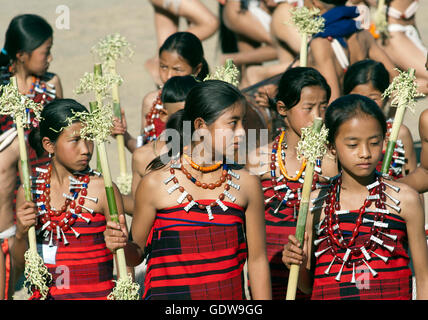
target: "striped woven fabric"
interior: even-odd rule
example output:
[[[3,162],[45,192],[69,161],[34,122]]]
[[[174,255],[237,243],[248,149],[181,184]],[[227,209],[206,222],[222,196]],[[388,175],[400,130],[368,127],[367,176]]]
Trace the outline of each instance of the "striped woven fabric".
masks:
[[[381,239],[388,245],[396,247],[392,253],[379,245],[374,252],[380,255],[389,258],[387,263],[368,251],[372,258],[368,262],[369,266],[378,273],[374,278],[365,263],[356,269],[355,276],[356,283],[351,283],[353,269],[344,266],[340,281],[334,280],[342,265],[335,261],[326,276],[325,271],[333,259],[333,255],[329,250],[316,259],[315,278],[312,295],[313,300],[327,299],[337,299],[386,300],[399,299],[408,300],[412,298],[412,274],[408,264],[410,260],[407,251],[407,238],[405,221],[400,216],[393,214],[388,214],[383,221],[389,224],[388,228],[385,233],[398,236],[396,242],[383,235]],[[339,215],[340,226],[345,240],[350,238],[358,215],[358,211],[354,211],[349,214]],[[361,247],[370,237],[370,229],[373,223],[366,223],[360,226],[360,232],[354,247]],[[314,250],[319,251],[328,247],[327,241],[323,241]],[[370,213],[366,213],[363,217],[374,220],[374,216]],[[346,250],[338,249],[338,256],[342,258]]]
[[[186,203],[157,211],[157,216],[147,243],[148,260],[143,299],[188,300],[241,300],[245,298],[244,288],[243,267],[247,257],[247,250],[244,232],[244,209],[237,205],[223,201],[228,206],[228,210],[224,211],[217,206],[212,209],[214,220],[209,220],[206,210],[201,210],[195,205],[188,213],[184,209]],[[207,205],[214,200],[197,200],[198,203]]]
[[[99,213],[90,214],[86,212],[81,214],[92,221],[89,224],[80,218],[71,226],[81,235],[77,238],[71,230],[64,233],[69,244],[65,245],[62,239],[59,241],[53,237],[54,245],[58,245],[55,257],[55,264],[46,264],[53,279],[49,294],[53,300],[105,300],[107,296],[112,290],[114,286],[113,279],[113,256],[106,246],[103,233],[106,228],[106,220],[104,215]],[[49,236],[46,240],[39,237],[38,242],[48,246],[49,240]],[[64,218],[64,214],[59,217],[51,217],[52,221],[58,221]]]
[[[274,212],[280,203],[278,199],[273,198],[269,203],[265,204],[266,241],[267,249],[267,254],[270,266],[272,289],[272,298],[285,300],[288,282],[289,271],[282,261],[282,253],[284,245],[288,243],[288,235],[295,234],[297,219],[293,216],[298,214],[299,208],[299,202],[295,199],[288,201],[287,206],[282,205],[276,214]],[[301,188],[302,184],[298,182],[293,182],[287,181],[288,188],[293,189]],[[268,199],[275,195],[273,188],[265,190],[264,195],[265,199]],[[309,299],[310,296],[304,294],[298,290],[296,294],[296,299]],[[262,187],[272,187],[271,179],[262,181]]]
[[[30,170],[32,170],[32,175],[35,176],[34,168],[43,164],[47,163],[49,160],[48,155],[46,152],[38,158],[36,152],[33,148],[31,148],[28,142],[28,136],[32,129],[32,127],[24,130],[26,138],[28,160],[29,162]],[[12,117],[3,115],[4,116],[0,116],[0,134],[6,131],[15,126]],[[11,74],[7,68],[3,67],[4,68],[0,68],[0,84],[5,85],[9,83]],[[43,93],[37,93],[37,92],[32,95],[26,95],[34,101],[40,103],[43,99],[47,102],[54,100],[49,96],[43,96]],[[20,180],[19,173],[17,173],[17,183],[16,188],[14,193],[13,208],[13,212],[16,213],[16,197],[17,191],[21,183]],[[47,73],[46,75],[41,78],[36,79],[43,85],[55,75],[51,73]],[[33,123],[34,117],[34,113],[30,111],[30,122]]]

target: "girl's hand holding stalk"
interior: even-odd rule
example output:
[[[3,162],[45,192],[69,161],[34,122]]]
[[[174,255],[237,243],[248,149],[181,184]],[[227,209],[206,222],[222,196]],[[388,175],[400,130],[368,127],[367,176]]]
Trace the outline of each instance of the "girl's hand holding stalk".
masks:
[[[307,214],[309,209],[310,195],[312,191],[314,168],[316,161],[322,159],[327,151],[326,143],[327,139],[328,131],[323,125],[323,122],[321,118],[315,118],[312,127],[302,128],[302,132],[301,139],[298,144],[297,149],[298,159],[307,161],[304,181],[302,189],[302,194],[297,221],[295,237],[300,244],[304,241],[304,237],[306,226],[306,222]],[[290,269],[286,300],[294,300],[296,295],[297,285],[299,277],[300,265],[293,264]]]
[[[118,249],[125,248],[128,242],[128,232],[125,221],[125,216],[120,214],[119,218],[119,222],[109,221],[107,222],[106,229],[104,233],[105,240],[107,248],[114,253]]]

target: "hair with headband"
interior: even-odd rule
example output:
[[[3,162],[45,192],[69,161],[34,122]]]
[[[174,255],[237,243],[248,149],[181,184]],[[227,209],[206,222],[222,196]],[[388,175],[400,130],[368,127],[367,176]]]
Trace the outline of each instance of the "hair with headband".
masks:
[[[30,132],[29,139],[30,146],[35,150],[38,156],[42,155],[45,151],[42,144],[42,140],[45,136],[51,140],[49,141],[55,142],[61,134],[63,129],[69,125],[68,119],[73,117],[75,112],[86,112],[88,111],[83,105],[72,99],[56,99],[45,105],[41,114],[41,120],[38,128],[35,128]]]

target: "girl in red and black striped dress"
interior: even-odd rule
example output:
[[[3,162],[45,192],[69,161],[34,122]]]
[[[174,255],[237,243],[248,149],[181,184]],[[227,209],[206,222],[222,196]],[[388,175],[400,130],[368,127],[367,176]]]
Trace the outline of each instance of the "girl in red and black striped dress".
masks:
[[[128,265],[140,264],[144,255],[148,255],[147,269],[143,299],[205,299],[216,300],[245,299],[244,265],[247,259],[252,299],[271,299],[271,289],[265,243],[265,229],[263,215],[263,197],[259,180],[234,164],[235,153],[245,137],[243,122],[246,110],[244,97],[236,87],[220,80],[209,80],[198,84],[188,93],[184,109],[177,112],[182,118],[179,129],[168,131],[173,140],[168,145],[172,147],[171,154],[158,157],[149,166],[150,172],[142,178],[136,192],[136,202],[131,230],[133,242],[126,242],[126,229],[114,223],[108,224],[107,242],[110,248],[124,247]],[[179,134],[186,139],[193,137],[188,143],[180,138]],[[178,147],[184,142],[185,148]]]
[[[389,114],[386,114],[388,99],[383,99],[382,95],[388,87],[390,83],[390,76],[383,63],[374,60],[366,59],[355,63],[349,67],[344,77],[344,81],[343,88],[344,94],[359,94],[371,98],[384,112],[388,118],[387,123],[387,130],[383,154],[385,151],[392,126],[395,109],[389,110]],[[413,139],[410,130],[406,125],[402,124],[399,131],[397,143],[390,167],[389,174],[393,179],[398,179],[412,172],[416,169],[417,165],[416,153],[413,144]],[[376,168],[380,171],[383,157]]]
[[[372,100],[360,95],[348,95],[335,100],[327,109],[325,120],[328,129],[331,152],[335,154],[342,172],[332,180],[328,189],[314,192],[313,198],[318,200],[312,216],[308,221],[303,249],[300,249],[295,237],[291,236],[289,244],[284,248],[283,261],[288,266],[292,263],[302,264],[299,282],[299,287],[307,292],[312,292],[312,299],[403,299],[410,300],[412,296],[412,274],[409,264],[409,248],[411,253],[416,281],[417,299],[428,299],[428,251],[424,229],[424,213],[417,192],[406,185],[392,180],[385,180],[375,169],[382,155],[382,149],[387,127],[383,112]],[[314,271],[313,279],[308,271],[313,267]]]
[[[265,199],[265,213],[267,248],[267,252],[270,265],[273,299],[285,299],[289,271],[282,262],[282,253],[283,247],[288,241],[288,235],[295,234],[296,225],[305,166],[306,162],[297,160],[296,147],[300,139],[301,128],[309,126],[315,117],[323,117],[330,98],[330,88],[322,75],[314,68],[298,67],[286,71],[281,77],[276,98],[275,111],[283,118],[282,129],[275,139],[267,145],[263,146],[250,155],[249,168],[255,174],[260,176]],[[317,176],[323,180],[322,175],[333,176],[337,174],[334,163],[331,159],[326,157],[322,165],[318,163],[316,176],[314,180],[314,188],[318,182]],[[300,292],[298,298],[305,298],[304,294]]]
[[[103,179],[88,167],[93,151],[93,143],[80,138],[81,123],[77,121],[69,125],[67,119],[72,117],[74,113],[87,111],[85,107],[71,99],[57,99],[45,106],[41,114],[42,118],[37,136],[38,145],[34,144],[33,148],[44,148],[51,156],[50,164],[36,168],[37,176],[33,178],[32,185],[33,202],[25,201],[22,187],[18,190],[17,203],[17,227],[16,238],[12,253],[20,269],[24,268],[24,254],[28,247],[27,232],[30,226],[36,224],[38,250],[52,276],[49,293],[50,298],[59,300],[96,299],[106,299],[114,286],[113,279],[113,256],[106,246],[103,233],[106,228],[106,221],[110,220]],[[122,200],[118,189],[114,186],[119,213],[123,214]],[[34,292],[32,299],[38,299],[38,292]]]
[[[16,77],[19,92],[42,105],[58,97],[62,97],[61,83],[58,76],[48,71],[49,64],[52,60],[51,50],[53,39],[53,30],[47,21],[38,15],[29,14],[15,16],[11,21],[5,34],[5,40],[0,53],[0,85],[7,85],[10,81],[11,75]],[[0,242],[3,249],[0,253],[0,300],[4,297],[11,299],[15,280],[13,262],[10,258],[9,248],[13,246],[13,235],[16,229],[15,223],[16,199],[16,193],[20,183],[18,169],[19,153],[16,152],[17,139],[9,140],[9,138],[17,135],[12,116],[0,116],[0,131],[2,143],[0,149],[2,155],[0,179],[4,186],[0,192]],[[27,144],[28,155],[31,167],[47,162],[48,158],[47,153],[39,154]],[[33,114],[31,110],[26,120],[35,125]],[[26,129],[25,133],[27,137],[30,131]],[[2,277],[5,269],[5,277]],[[3,157],[7,158],[6,162]]]

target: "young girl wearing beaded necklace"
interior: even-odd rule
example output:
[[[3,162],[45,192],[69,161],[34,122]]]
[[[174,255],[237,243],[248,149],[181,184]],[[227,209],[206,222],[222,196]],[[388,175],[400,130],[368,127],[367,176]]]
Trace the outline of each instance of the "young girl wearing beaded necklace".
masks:
[[[388,87],[390,83],[390,75],[382,63],[370,59],[366,59],[355,63],[350,66],[344,77],[344,85],[343,83],[344,94],[359,94],[370,98],[375,101],[378,106],[382,109],[388,118],[387,123],[388,128],[384,145],[385,150],[388,142],[388,138],[391,131],[395,109],[394,107],[386,114],[387,99],[382,99],[382,94]],[[408,174],[416,169],[417,165],[416,153],[413,146],[413,139],[410,131],[406,125],[402,124],[400,128],[396,148],[390,168],[389,174],[395,179],[399,178]],[[380,171],[381,162],[378,167]]]
[[[5,40],[0,52],[0,85],[8,84],[12,75],[16,77],[19,91],[31,99],[43,105],[57,97],[62,97],[61,83],[58,76],[48,71],[49,64],[52,60],[51,50],[53,39],[53,29],[41,16],[29,14],[15,16],[11,21],[5,34]],[[0,192],[0,242],[2,251],[0,251],[0,298],[12,299],[15,278],[13,262],[10,256],[9,248],[13,246],[15,227],[14,221],[16,193],[20,183],[18,171],[19,153],[16,148],[18,144],[16,139],[12,138],[18,134],[11,116],[0,116],[0,131],[2,144],[0,148],[2,152],[0,166],[0,180],[3,186]],[[35,150],[27,146],[28,154],[31,166],[48,161],[47,154],[36,154]],[[26,120],[33,123],[33,115],[31,111]],[[29,135],[29,130],[25,130],[26,134]]]
[[[131,230],[133,242],[127,242],[127,233],[124,226],[108,222],[107,241],[111,250],[124,246],[128,264],[137,266],[148,253],[144,299],[245,299],[243,267],[248,255],[248,267],[252,299],[271,299],[271,293],[265,243],[265,229],[263,217],[263,197],[259,180],[243,169],[237,170],[223,155],[235,152],[245,135],[243,120],[245,113],[245,98],[236,87],[220,80],[209,80],[197,84],[187,96],[184,109],[179,112],[182,118],[178,132],[185,133],[183,121],[191,126],[191,135],[203,131],[211,133],[189,143],[169,162],[162,161],[160,156],[150,164],[151,171],[143,177],[136,191],[136,202]],[[226,143],[217,133],[227,134]],[[204,152],[196,152],[203,147]]]
[[[106,247],[104,236],[106,221],[110,220],[103,179],[99,174],[88,167],[93,151],[93,143],[80,138],[81,123],[76,121],[69,125],[67,119],[73,117],[74,112],[85,112],[86,108],[72,99],[58,99],[46,106],[41,115],[39,145],[34,147],[41,147],[51,154],[51,162],[45,166],[36,168],[37,176],[33,178],[32,190],[34,202],[25,201],[22,187],[18,190],[17,203],[17,226],[16,239],[12,253],[20,268],[24,268],[24,254],[28,247],[27,232],[30,226],[36,224],[40,253],[53,278],[49,293],[51,299],[105,299],[114,286],[113,279],[113,256]],[[119,215],[123,214],[122,200],[118,188],[114,186]],[[37,291],[32,298],[38,298]]]
[[[333,179],[328,189],[313,192],[313,216],[308,220],[303,250],[293,235],[289,237],[290,241],[284,248],[283,261],[288,266],[293,263],[302,265],[298,287],[307,292],[312,292],[312,299],[412,299],[412,273],[409,267],[409,255],[406,250],[410,248],[415,274],[418,299],[428,299],[428,251],[424,233],[424,213],[417,192],[403,184],[382,178],[375,168],[382,155],[382,147],[387,127],[383,112],[372,100],[360,95],[349,95],[337,99],[328,107],[325,118],[326,125],[329,130],[330,149],[337,157],[341,170],[340,174]],[[313,281],[311,271],[314,267]]]
[[[297,160],[296,147],[301,135],[301,128],[310,126],[315,117],[323,117],[330,97],[330,89],[325,79],[319,72],[312,68],[297,67],[285,72],[280,80],[276,102],[277,111],[284,120],[277,125],[283,128],[272,142],[256,150],[249,157],[248,169],[254,174],[259,175],[262,184],[265,200],[265,211],[267,250],[270,265],[273,294],[273,299],[285,299],[288,276],[288,271],[284,266],[281,260],[281,252],[289,234],[294,234],[299,208],[299,201],[306,162]],[[322,164],[322,170],[319,162],[314,181],[314,188],[319,181],[317,177],[322,175],[333,176],[337,173],[334,167],[334,163],[331,159],[326,157]],[[262,160],[257,162],[255,157],[258,153],[257,160]]]
[[[208,65],[204,57],[204,50],[201,42],[194,34],[187,32],[176,32],[167,38],[158,51],[160,64],[159,69],[160,78],[163,85],[169,79],[174,76],[181,76],[192,75],[197,79],[202,81],[208,74]],[[136,140],[127,131],[125,134],[126,147],[132,152],[137,148],[150,141],[156,140],[165,128],[167,116],[161,100],[162,89],[148,92],[143,99],[141,113],[142,117],[141,124],[141,134]]]

